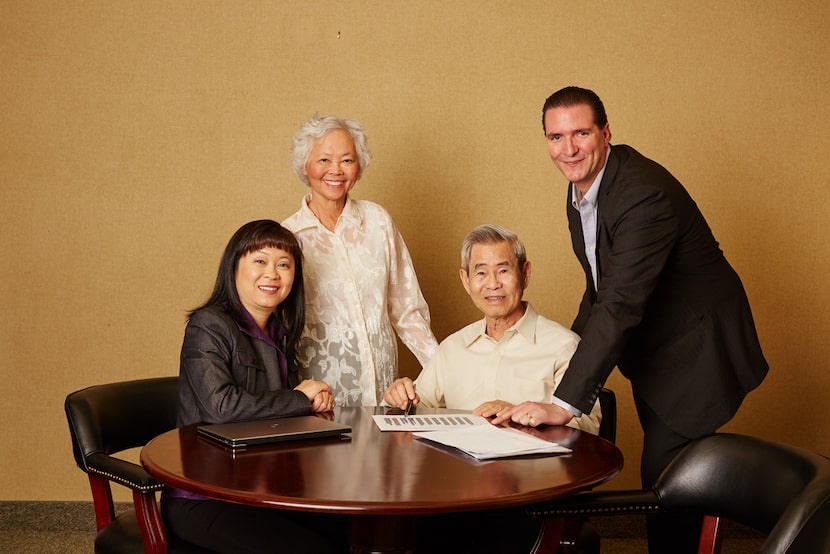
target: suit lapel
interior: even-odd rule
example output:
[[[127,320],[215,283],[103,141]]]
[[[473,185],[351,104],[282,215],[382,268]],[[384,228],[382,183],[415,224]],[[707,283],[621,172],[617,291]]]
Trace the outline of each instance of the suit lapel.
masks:
[[[597,201],[597,220],[596,243],[597,287],[602,279],[602,259],[601,252],[609,253],[611,245],[607,245],[609,233],[604,215],[611,209],[609,197],[614,187],[617,173],[620,167],[620,157],[619,150],[610,144],[610,153],[602,179],[600,183],[600,188]]]
[[[573,249],[583,269],[590,272],[588,262],[584,250],[584,238],[580,215],[579,211],[573,207],[573,185],[569,182],[569,191],[567,197],[567,202],[566,209],[569,228],[572,240]]]

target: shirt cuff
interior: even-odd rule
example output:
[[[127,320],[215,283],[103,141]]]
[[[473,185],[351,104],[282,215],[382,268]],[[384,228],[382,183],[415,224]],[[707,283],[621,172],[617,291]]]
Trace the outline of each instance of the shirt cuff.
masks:
[[[560,407],[566,410],[571,413],[575,417],[579,417],[583,414],[581,410],[578,409],[566,402],[554,396],[553,395],[551,403]]]

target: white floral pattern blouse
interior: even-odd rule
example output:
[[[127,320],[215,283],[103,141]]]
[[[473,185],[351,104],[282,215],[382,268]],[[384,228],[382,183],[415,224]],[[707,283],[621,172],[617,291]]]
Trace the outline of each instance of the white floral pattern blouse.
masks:
[[[303,250],[306,305],[306,326],[297,351],[303,377],[324,381],[332,387],[337,406],[377,406],[382,400],[384,391],[398,376],[398,356],[395,332],[423,366],[435,354],[437,342],[431,330],[429,310],[420,288],[409,252],[390,215],[380,205],[367,201],[348,198],[333,232],[326,229],[308,207],[306,195],[299,210],[282,223],[295,233]]]

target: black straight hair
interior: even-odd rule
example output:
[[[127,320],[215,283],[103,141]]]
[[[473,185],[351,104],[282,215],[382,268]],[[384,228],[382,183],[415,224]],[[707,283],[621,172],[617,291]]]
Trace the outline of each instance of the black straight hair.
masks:
[[[240,259],[250,252],[266,247],[277,248],[290,254],[294,260],[295,275],[291,291],[284,301],[276,308],[274,314],[286,330],[284,353],[290,360],[296,358],[296,347],[305,325],[305,307],[302,253],[299,243],[291,231],[272,220],[256,220],[245,224],[236,231],[228,243],[221,258],[214,289],[207,301],[197,308],[188,313],[188,320],[193,313],[208,306],[218,306],[227,311],[236,322],[244,326],[250,325],[236,287],[236,274]]]

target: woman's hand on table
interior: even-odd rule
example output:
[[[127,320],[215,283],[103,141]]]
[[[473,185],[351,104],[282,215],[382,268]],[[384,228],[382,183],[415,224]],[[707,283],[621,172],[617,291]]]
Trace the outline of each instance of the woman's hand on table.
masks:
[[[325,412],[333,410],[335,405],[334,399],[330,386],[323,382],[309,379],[303,381],[293,389],[304,393],[312,403],[311,412]]]

